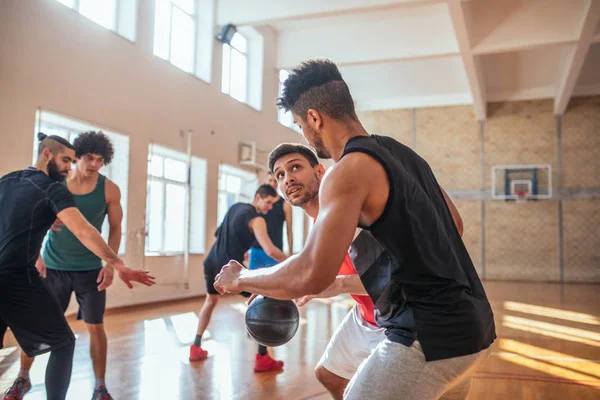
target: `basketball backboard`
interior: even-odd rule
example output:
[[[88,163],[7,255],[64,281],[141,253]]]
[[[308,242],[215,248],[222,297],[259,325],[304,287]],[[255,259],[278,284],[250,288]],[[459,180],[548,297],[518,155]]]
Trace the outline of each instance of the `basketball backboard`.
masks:
[[[522,200],[547,199],[552,197],[551,165],[543,165],[535,164],[533,165],[497,165],[492,167],[492,199],[523,201]]]

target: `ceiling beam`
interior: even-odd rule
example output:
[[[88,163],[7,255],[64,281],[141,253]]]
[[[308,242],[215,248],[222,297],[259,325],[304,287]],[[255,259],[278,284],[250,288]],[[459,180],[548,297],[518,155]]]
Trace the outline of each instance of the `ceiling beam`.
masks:
[[[340,65],[356,65],[407,60],[455,56],[459,54],[459,49],[454,36],[448,34],[453,29],[445,4],[433,4],[410,10],[405,8],[393,10],[365,13],[360,17],[342,17],[318,19],[319,23],[314,22],[281,26],[277,36],[276,65],[277,69],[289,69],[308,59],[316,57],[328,57]]]
[[[556,96],[554,100],[554,113],[557,115],[563,115],[573,93],[574,89],[595,34],[596,28],[600,19],[600,0],[590,0],[586,7],[586,11],[583,18],[578,42],[565,63],[564,69],[557,87]]]
[[[376,9],[381,9],[403,5],[412,5],[422,3],[428,3],[443,2],[443,0],[324,0],[304,0],[300,1],[294,0],[219,0],[217,7],[217,24],[221,26],[230,23],[238,26],[249,25],[262,25],[296,19],[303,19],[364,12]]]
[[[486,97],[481,64],[480,60],[473,54],[469,36],[468,21],[468,17],[465,13],[464,4],[459,0],[449,0],[448,4],[450,15],[459,47],[461,56],[469,84],[476,116],[478,120],[482,121],[486,119]]]

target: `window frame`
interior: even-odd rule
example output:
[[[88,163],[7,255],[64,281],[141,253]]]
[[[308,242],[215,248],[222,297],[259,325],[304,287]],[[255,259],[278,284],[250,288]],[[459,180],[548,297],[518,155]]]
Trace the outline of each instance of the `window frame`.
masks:
[[[69,132],[66,138],[71,144],[77,136],[83,132],[91,130],[100,131],[108,135],[114,145],[118,135],[127,139],[127,166],[126,187],[119,186],[122,195],[121,200],[121,204],[124,213],[121,225],[122,229],[121,242],[118,253],[119,256],[125,256],[127,251],[127,220],[129,213],[129,197],[130,169],[129,165],[130,161],[130,136],[108,130],[83,120],[50,111],[39,109],[36,113],[36,121],[33,144],[33,164],[35,164],[37,157],[37,151],[39,144],[37,137],[37,132],[44,131],[43,126],[56,130],[61,133]],[[115,177],[112,172],[115,165],[113,158],[113,162],[107,166],[103,165],[99,172],[107,178],[115,182]],[[103,223],[101,235],[108,244],[109,232],[110,228],[107,215]],[[115,145],[115,156],[119,151]],[[45,114],[51,117],[44,120]],[[59,121],[52,121],[58,117]],[[79,125],[79,130],[74,126]],[[49,132],[51,135],[56,133]],[[65,120],[61,124],[61,120]]]
[[[258,175],[238,167],[227,164],[220,164],[218,174],[217,209],[217,227],[221,224],[223,219],[230,207],[223,213],[223,217],[222,218],[219,207],[221,194],[225,193],[228,194],[233,194],[237,197],[234,203],[242,202],[251,203],[254,198],[254,194],[259,186]],[[220,185],[222,174],[226,176],[235,176],[241,179],[243,185],[245,179],[248,178],[248,183],[251,175],[256,183],[255,187],[252,191],[248,191],[248,193],[253,192],[247,196],[249,196],[248,201],[244,201],[246,194],[243,190],[238,193],[227,191],[227,189],[223,190]],[[238,174],[235,172],[241,172]]]
[[[248,104],[249,102],[250,81],[249,77],[250,71],[250,39],[238,31],[233,36],[238,35],[245,39],[246,45],[246,50],[242,51],[232,44],[233,37],[230,44],[224,43],[222,49],[223,50],[221,63],[222,75],[221,92],[234,99],[235,100],[244,104]],[[232,69],[232,56],[231,58],[232,51],[236,51],[242,55],[246,59],[245,78],[245,96],[244,100],[239,100],[231,95]],[[225,73],[224,68],[224,52],[226,48],[229,52],[229,62],[227,74],[228,74],[228,92],[223,91],[223,77]]]
[[[196,72],[198,65],[198,45],[199,23],[199,4],[198,0],[192,0],[194,5],[194,12],[192,15],[171,0],[154,0],[155,5],[157,1],[168,1],[170,5],[169,32],[168,43],[168,56],[166,59],[156,54],[154,47],[155,43],[155,30],[153,33],[153,48],[152,52],[154,56],[165,61],[184,72],[196,76]],[[173,19],[173,9],[176,8],[191,18],[194,24],[194,32],[193,37],[194,41],[193,52],[193,58],[191,70],[187,71],[172,62],[172,47]],[[155,7],[153,21],[154,24],[156,20],[156,5]]]
[[[60,0],[56,0],[56,2],[70,9],[83,17],[109,31],[117,34],[124,39],[132,43],[136,43],[137,39],[138,8],[140,0],[115,0],[115,8],[112,16],[111,27],[107,27],[81,12],[81,0],[73,0],[71,6]],[[129,26],[120,19],[125,15],[127,19],[133,25]],[[122,12],[126,9],[128,10],[122,15]]]
[[[278,122],[282,125],[290,129],[291,129],[297,133],[302,134],[302,132],[299,126],[293,122],[293,116],[291,116],[291,112],[283,113],[281,109],[278,109],[277,118]],[[284,81],[287,79],[288,74],[285,79],[282,79],[281,74],[284,70],[287,74],[287,70],[283,69],[278,71],[278,78],[279,82],[278,87],[279,98],[282,94]],[[291,117],[289,125],[283,120],[282,116],[288,113],[289,113]]]
[[[150,231],[150,222],[148,218],[148,210],[146,210],[145,236],[144,251],[144,256],[167,256],[182,255],[186,253],[185,242],[182,250],[170,251],[165,250],[165,243],[167,231],[166,226],[166,205],[167,185],[174,185],[184,188],[185,192],[184,221],[185,230],[184,233],[184,241],[185,241],[190,233],[189,222],[191,212],[190,195],[191,186],[189,170],[187,163],[183,158],[178,158],[161,153],[161,149],[167,149],[159,145],[159,150],[155,152],[153,148],[148,154],[148,167],[149,167],[152,156],[157,156],[162,158],[162,176],[158,177],[150,173],[150,169],[148,168],[147,179],[147,194],[146,192],[147,201],[150,197],[150,186],[151,182],[160,182],[163,186],[161,196],[163,206],[161,210],[161,224],[162,238],[160,250],[150,250],[150,241],[149,237]],[[165,177],[165,160],[168,159],[186,163],[185,181],[183,182]]]

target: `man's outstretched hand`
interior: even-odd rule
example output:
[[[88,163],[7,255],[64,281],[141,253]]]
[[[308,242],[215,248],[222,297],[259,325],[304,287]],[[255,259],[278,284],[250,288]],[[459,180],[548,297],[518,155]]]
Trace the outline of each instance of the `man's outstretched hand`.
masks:
[[[119,260],[119,261],[106,265],[112,267],[117,270],[118,276],[130,289],[134,288],[132,282],[137,282],[142,284],[146,286],[153,286],[156,282],[154,276],[149,275],[149,271],[135,270],[125,266],[123,262]]]

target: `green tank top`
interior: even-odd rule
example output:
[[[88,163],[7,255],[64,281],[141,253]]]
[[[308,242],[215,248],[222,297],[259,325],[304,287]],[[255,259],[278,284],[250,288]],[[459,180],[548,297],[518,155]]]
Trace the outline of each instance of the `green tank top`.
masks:
[[[47,268],[56,270],[75,271],[84,271],[98,269],[102,267],[102,260],[94,254],[83,245],[75,236],[75,235],[64,226],[62,226],[60,231],[49,231],[48,237],[44,248],[43,257],[46,264]],[[100,174],[96,186],[92,192],[82,195],[73,195],[76,204],[78,209],[91,225],[93,226],[100,232],[103,223],[107,213],[107,206],[105,192],[105,177]],[[66,181],[62,183],[66,186]]]

